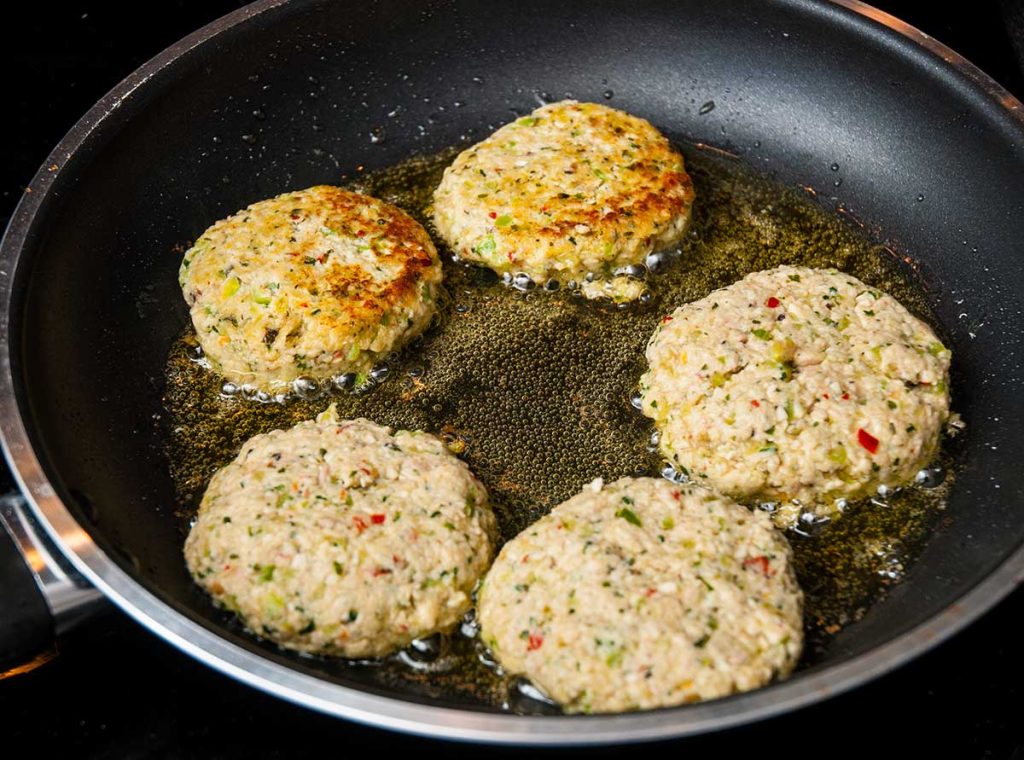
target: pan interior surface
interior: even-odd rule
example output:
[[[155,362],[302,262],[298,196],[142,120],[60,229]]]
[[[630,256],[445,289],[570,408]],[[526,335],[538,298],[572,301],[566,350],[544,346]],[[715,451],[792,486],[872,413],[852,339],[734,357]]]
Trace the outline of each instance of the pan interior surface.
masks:
[[[428,9],[403,1],[351,6],[325,2],[294,2],[243,15],[202,44],[187,45],[154,64],[149,77],[80,124],[31,218],[16,217],[13,236],[22,252],[14,277],[10,338],[16,397],[37,455],[54,489],[102,551],[159,600],[151,616],[183,614],[239,646],[297,671],[376,694],[452,706],[466,704],[430,690],[404,691],[360,675],[359,669],[328,668],[271,650],[214,617],[186,575],[181,558],[181,501],[166,460],[165,368],[169,351],[186,329],[187,314],[174,276],[183,250],[206,226],[257,199],[320,183],[331,183],[475,139],[543,100],[567,96],[603,102],[647,118],[685,145],[715,145],[780,183],[813,187],[824,207],[842,207],[913,264],[925,304],[954,353],[953,398],[968,425],[946,509],[907,577],[829,643],[818,662],[776,692],[892,641],[958,600],[1018,549],[1024,536],[1020,377],[1024,271],[1017,252],[1024,235],[1022,128],[1015,116],[971,81],[907,41],[837,7],[798,2],[720,4],[692,2],[482,4],[469,2]],[[719,709],[742,713],[747,696],[721,702]],[[673,712],[673,720],[707,714],[708,705]],[[541,295],[519,299],[526,311]]]
[[[400,429],[425,430],[441,436],[468,463],[487,488],[498,519],[501,541],[510,539],[594,479],[660,475],[664,465],[652,441],[653,426],[631,403],[645,365],[644,347],[662,316],[750,273],[783,264],[837,268],[891,294],[928,319],[927,299],[909,268],[891,252],[800,192],[755,176],[737,160],[690,149],[687,166],[698,194],[688,238],[649,281],[650,300],[625,307],[589,302],[571,292],[519,292],[500,283],[489,270],[452,263],[450,251],[441,246],[447,292],[431,331],[385,364],[388,379],[360,393],[328,388],[280,403],[265,403],[222,392],[223,379],[207,369],[191,329],[170,350],[165,398],[168,460],[177,490],[183,535],[212,473],[232,460],[248,437],[311,419],[333,402],[342,418],[364,417]],[[802,668],[827,661],[834,634],[859,619],[889,586],[901,579],[944,514],[944,500],[955,476],[957,440],[949,439],[941,487],[915,488],[851,507],[841,521],[803,524],[789,535],[797,556],[797,576],[806,593],[807,648]],[[517,681],[497,675],[471,624],[359,671],[370,682],[437,699],[524,712],[547,707],[522,695]],[[354,177],[351,187],[400,206],[428,227],[432,191],[456,151],[450,150]],[[346,663],[319,662],[329,672],[345,672]]]

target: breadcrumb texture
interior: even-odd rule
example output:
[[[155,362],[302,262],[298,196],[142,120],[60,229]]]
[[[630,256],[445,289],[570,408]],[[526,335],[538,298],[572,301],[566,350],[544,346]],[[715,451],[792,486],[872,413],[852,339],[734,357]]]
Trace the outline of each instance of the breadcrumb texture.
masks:
[[[835,514],[843,501],[873,495],[880,486],[903,486],[936,457],[942,429],[949,416],[948,374],[951,355],[929,327],[890,296],[840,271],[787,266],[750,275],[664,317],[645,351],[649,368],[640,381],[644,413],[656,422],[662,454],[692,478],[742,502],[774,504],[777,523],[790,526],[806,509],[821,517]]]
[[[664,136],[647,121],[603,105],[568,100],[544,106],[506,126],[460,154],[446,171],[434,195],[433,218],[438,231],[459,258],[511,275],[524,273],[539,284],[548,282],[587,284],[584,295],[623,301],[636,298],[643,289],[614,278],[615,271],[643,263],[648,253],[675,245],[682,237],[689,223],[694,193],[682,159]]]
[[[466,466],[429,433],[390,430],[364,419],[337,420],[333,407],[317,419],[250,438],[234,461],[214,474],[184,548],[187,565],[194,578],[219,605],[238,614],[250,630],[289,649],[318,654],[358,658],[383,656],[409,644],[412,640],[452,628],[471,607],[471,592],[493,558],[496,526],[485,489]]]
[[[764,512],[752,512],[701,487],[648,478],[624,478],[608,485],[596,481],[506,544],[487,575],[479,595],[478,612],[483,639],[507,671],[527,677],[570,712],[612,712],[654,708],[714,698],[755,688],[791,673],[802,649],[802,594],[795,579],[789,545]]]
[[[442,273],[436,250],[425,230],[405,212],[380,200],[330,186],[317,186],[256,203],[207,229],[185,254],[178,276],[200,344],[213,369],[232,382],[279,393],[298,377],[327,378],[341,374],[363,372],[425,330],[435,311]]]

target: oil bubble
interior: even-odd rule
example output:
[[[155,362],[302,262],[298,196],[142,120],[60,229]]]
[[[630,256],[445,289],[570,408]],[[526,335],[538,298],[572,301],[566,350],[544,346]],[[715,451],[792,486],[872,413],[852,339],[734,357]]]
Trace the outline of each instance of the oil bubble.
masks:
[[[616,274],[635,279],[643,279],[647,273],[647,268],[641,264],[632,264],[616,271]]]
[[[355,388],[356,380],[356,373],[343,373],[332,378],[332,382],[337,389],[345,391],[350,391]]]
[[[467,638],[475,638],[479,635],[480,627],[479,623],[476,619],[475,612],[471,609],[464,617],[460,624],[459,629],[460,633]]]
[[[799,535],[806,537],[813,537],[819,535],[825,527],[830,521],[828,517],[817,514],[809,510],[803,510],[800,514],[797,523],[793,526],[792,530]]]
[[[689,483],[690,479],[688,472],[683,468],[677,468],[670,464],[665,464],[660,471],[662,477],[674,483],[681,484]]]
[[[318,396],[321,390],[319,383],[314,378],[307,376],[301,376],[292,382],[292,389],[299,398],[306,400],[312,399]]]
[[[923,488],[930,489],[936,488],[942,485],[945,479],[945,469],[939,466],[924,468],[917,473],[914,480],[915,484]]]
[[[442,639],[440,634],[436,633],[423,638],[413,640],[407,650],[412,657],[422,662],[429,662],[437,660],[441,656],[443,648]]]
[[[481,643],[477,656],[478,661],[485,667],[494,672],[499,676],[504,674],[504,671],[500,664],[486,648]]]
[[[525,292],[532,290],[535,286],[534,281],[525,273],[518,273],[512,277],[511,282],[512,286],[518,290]]]
[[[521,714],[544,715],[556,715],[561,713],[559,706],[541,690],[525,678],[515,677],[509,684],[508,704],[511,711]]]

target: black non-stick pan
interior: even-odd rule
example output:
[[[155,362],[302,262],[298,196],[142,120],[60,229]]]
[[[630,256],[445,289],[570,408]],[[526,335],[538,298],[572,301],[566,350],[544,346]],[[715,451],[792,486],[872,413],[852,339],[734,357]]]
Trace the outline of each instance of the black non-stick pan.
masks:
[[[4,513],[30,555],[35,572],[65,592],[56,608],[59,623],[93,595],[81,588],[82,578],[157,634],[234,678],[318,710],[395,729],[455,738],[546,743],[606,742],[675,736],[732,725],[818,701],[889,670],[965,626],[1021,582],[1024,565],[1021,368],[1024,297],[1024,121],[1020,103],[955,54],[885,15],[854,2],[701,2],[349,3],[260,1],[205,28],[146,64],[96,105],[57,147],[27,190],[2,243],[1,427],[7,456],[31,505],[30,514],[8,504]],[[817,188],[822,206],[837,208],[904,261],[954,354],[953,403],[966,422],[955,456],[955,479],[941,518],[903,579],[824,645],[818,657],[788,680],[761,690],[703,704],[635,714],[578,717],[524,714],[368,678],[366,668],[293,657],[258,641],[212,609],[188,578],[181,558],[182,504],[168,461],[165,397],[168,354],[188,324],[175,276],[181,250],[212,221],[283,190],[330,182],[473,140],[549,95],[599,101],[614,91],[612,105],[648,118],[689,151],[709,146],[783,186]],[[3,637],[7,652],[27,651],[52,624],[31,578],[5,554]],[[42,556],[44,532],[63,556]]]

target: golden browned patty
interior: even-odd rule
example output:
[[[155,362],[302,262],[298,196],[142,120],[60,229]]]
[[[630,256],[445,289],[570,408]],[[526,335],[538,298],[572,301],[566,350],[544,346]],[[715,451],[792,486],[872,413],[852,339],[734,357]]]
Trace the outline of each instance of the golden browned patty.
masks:
[[[403,211],[377,199],[329,186],[318,186],[258,202],[209,228],[186,253],[178,275],[201,346],[214,369],[232,381],[277,394],[302,375],[317,379],[366,371],[387,354],[421,333],[431,321],[442,273],[435,249],[425,230]]]
[[[649,253],[678,243],[688,225],[694,193],[682,159],[663,135],[645,120],[602,105],[564,101],[542,107],[495,132],[491,137],[461,153],[447,170],[434,196],[434,219],[437,229],[458,257],[509,275],[525,275],[535,282],[586,283],[584,295],[627,300],[638,296],[641,289],[623,282],[613,274],[629,266],[643,263]]]

